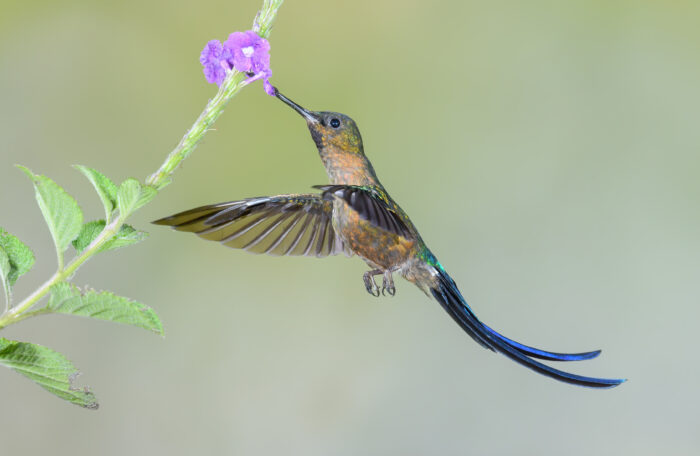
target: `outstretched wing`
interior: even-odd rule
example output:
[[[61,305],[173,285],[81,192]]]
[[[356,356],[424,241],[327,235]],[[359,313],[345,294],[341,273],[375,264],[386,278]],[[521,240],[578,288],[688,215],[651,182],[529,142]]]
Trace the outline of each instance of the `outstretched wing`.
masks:
[[[327,200],[332,200],[336,197],[340,198],[346,202],[363,219],[378,227],[401,236],[408,238],[416,236],[409,227],[407,223],[399,213],[400,209],[392,207],[382,196],[375,193],[372,188],[348,185],[321,185],[313,187],[323,191],[322,197]]]
[[[229,247],[243,249],[253,253],[265,253],[275,255],[299,255],[323,257],[340,253],[352,254],[346,250],[342,241],[336,234],[332,226],[332,202],[326,201],[316,194],[298,194],[254,198],[200,207],[157,220],[155,224],[172,226],[175,230],[192,232],[205,239],[217,241]]]

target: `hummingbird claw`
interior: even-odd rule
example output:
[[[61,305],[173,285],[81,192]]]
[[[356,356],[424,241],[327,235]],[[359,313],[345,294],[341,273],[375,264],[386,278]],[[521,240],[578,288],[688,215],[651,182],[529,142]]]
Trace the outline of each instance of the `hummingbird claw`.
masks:
[[[374,269],[366,272],[363,275],[363,279],[367,292],[376,297],[388,295],[394,296],[396,291],[394,284],[391,270]],[[383,274],[382,289],[379,288],[374,279],[375,275]]]
[[[374,279],[374,276],[382,273],[382,270],[371,270],[373,271],[368,271],[363,274],[363,279],[367,292],[371,294],[372,296],[377,297],[380,295],[380,290]]]
[[[369,285],[366,285],[366,289],[368,293],[375,297],[377,297],[380,295],[380,291],[378,286],[376,284],[372,278],[371,280],[370,278],[371,282]]]
[[[391,271],[385,271],[384,273],[383,280],[382,295],[385,295],[385,290],[392,298],[395,294],[396,290],[395,288]]]

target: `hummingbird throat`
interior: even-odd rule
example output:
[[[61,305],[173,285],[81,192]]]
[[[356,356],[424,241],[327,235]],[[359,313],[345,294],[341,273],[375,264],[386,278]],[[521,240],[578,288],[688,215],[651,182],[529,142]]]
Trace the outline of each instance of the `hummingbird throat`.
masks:
[[[346,185],[371,186],[379,185],[379,183],[372,166],[368,159],[361,153],[350,152],[331,145],[324,147],[319,146],[318,148],[320,157],[326,169],[331,184]]]

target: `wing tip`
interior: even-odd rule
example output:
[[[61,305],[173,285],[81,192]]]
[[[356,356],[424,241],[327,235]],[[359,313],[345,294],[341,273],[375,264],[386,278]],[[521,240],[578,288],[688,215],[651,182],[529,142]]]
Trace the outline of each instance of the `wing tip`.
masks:
[[[163,218],[152,221],[150,223],[157,225],[172,226],[174,226],[172,222],[174,218],[174,216],[168,216]]]

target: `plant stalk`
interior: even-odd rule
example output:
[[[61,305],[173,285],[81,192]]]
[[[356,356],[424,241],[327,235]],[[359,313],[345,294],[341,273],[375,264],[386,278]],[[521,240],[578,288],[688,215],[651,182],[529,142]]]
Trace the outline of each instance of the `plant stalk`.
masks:
[[[207,104],[203,111],[195,122],[158,170],[146,179],[146,185],[160,190],[170,183],[172,175],[184,159],[190,155],[206,133],[223,112],[226,105],[247,83],[247,75],[234,70],[228,73],[215,96]],[[87,248],[65,265],[62,252],[58,252],[58,268],[52,277],[22,301],[0,315],[0,329],[24,319],[50,311],[45,307],[29,312],[32,307],[50,292],[51,287],[69,279],[76,272],[78,268],[94,255],[117,234],[130,214],[121,214],[109,223]],[[283,0],[265,0],[254,21],[253,30],[261,37],[268,38],[274,20]]]

